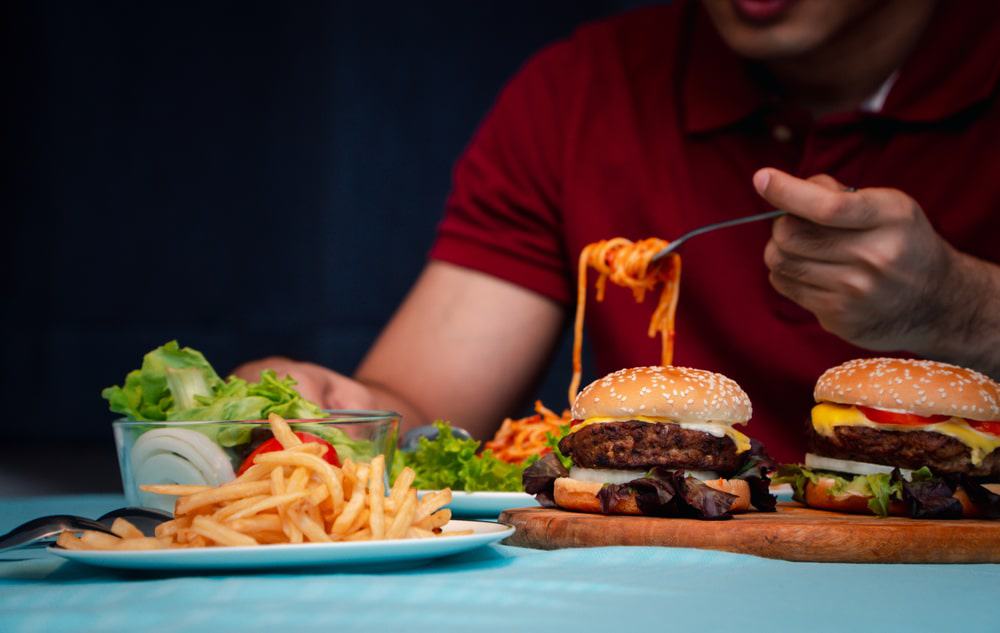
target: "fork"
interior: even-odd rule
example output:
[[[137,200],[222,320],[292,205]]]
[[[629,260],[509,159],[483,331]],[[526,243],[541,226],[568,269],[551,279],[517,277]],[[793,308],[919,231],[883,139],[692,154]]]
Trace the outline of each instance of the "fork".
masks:
[[[768,212],[715,223],[703,226],[693,230],[672,241],[665,247],[656,253],[651,260],[652,263],[656,263],[675,251],[685,242],[691,238],[712,231],[748,223],[766,220],[776,218],[786,214],[786,211],[778,210]]]
[[[113,535],[109,525],[116,518],[121,517],[130,521],[145,533],[151,533],[156,525],[172,518],[169,514],[150,509],[129,507],[113,510],[103,515],[96,520],[73,515],[53,515],[36,518],[20,525],[0,537],[0,552],[37,546],[50,540],[65,531],[74,531],[91,530]]]

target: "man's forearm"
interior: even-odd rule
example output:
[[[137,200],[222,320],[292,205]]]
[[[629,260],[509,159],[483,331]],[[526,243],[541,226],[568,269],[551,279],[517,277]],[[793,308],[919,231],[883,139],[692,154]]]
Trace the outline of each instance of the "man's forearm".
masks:
[[[923,357],[948,362],[978,370],[996,379],[1000,379],[1000,266],[956,251],[946,282],[929,301],[939,313],[927,323],[928,327],[918,338],[911,351]]]
[[[431,419],[415,405],[405,398],[386,386],[365,378],[354,377],[355,379],[367,388],[371,393],[375,407],[384,410],[392,410],[402,415],[401,434],[413,428],[430,423]]]

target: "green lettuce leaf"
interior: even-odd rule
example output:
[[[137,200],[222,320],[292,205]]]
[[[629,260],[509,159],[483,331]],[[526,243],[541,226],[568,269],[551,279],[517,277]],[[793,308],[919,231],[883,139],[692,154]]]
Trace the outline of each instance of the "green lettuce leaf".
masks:
[[[883,517],[888,516],[890,502],[903,500],[903,489],[900,481],[893,478],[891,474],[856,475],[848,479],[837,473],[822,471],[813,471],[803,466],[795,465],[780,465],[776,476],[772,478],[773,483],[789,483],[793,488],[793,499],[805,503],[805,487],[807,482],[817,484],[820,479],[833,479],[834,483],[830,490],[833,495],[850,494],[858,494],[870,497],[868,505],[874,514]],[[927,469],[921,469],[921,473]]]
[[[232,376],[223,381],[200,352],[187,347],[181,348],[176,341],[171,341],[145,355],[140,369],[129,372],[122,386],[112,386],[103,390],[102,395],[108,402],[111,410],[137,421],[201,421],[264,420],[272,411],[288,419],[319,419],[325,415],[319,406],[303,398],[295,389],[296,381],[289,376],[280,379],[273,370],[262,371],[259,382],[254,383]],[[249,441],[250,429],[220,429],[224,436],[213,436],[224,446],[234,446]],[[212,429],[207,427],[204,432],[211,435]]]
[[[418,447],[413,451],[400,453],[394,462],[392,479],[407,465],[416,473],[414,485],[419,489],[439,489],[447,487],[453,490],[478,491],[522,491],[521,480],[524,469],[538,458],[518,464],[507,463],[499,459],[489,450],[476,454],[481,442],[455,437],[448,422],[436,421],[438,436],[433,440],[420,438]]]
[[[199,396],[211,396],[221,385],[222,381],[201,353],[190,348],[180,348],[176,341],[171,341],[145,355],[140,369],[130,372],[126,377],[124,386],[113,386],[102,390],[102,396],[109,401],[111,410],[138,421],[151,420],[166,420],[171,411],[193,406]]]
[[[569,434],[572,426],[568,425],[559,425],[559,435],[555,437],[552,433],[546,432],[546,446],[551,449],[551,453],[555,455],[562,465],[567,470],[572,467],[572,459],[562,453],[559,447],[559,442]]]

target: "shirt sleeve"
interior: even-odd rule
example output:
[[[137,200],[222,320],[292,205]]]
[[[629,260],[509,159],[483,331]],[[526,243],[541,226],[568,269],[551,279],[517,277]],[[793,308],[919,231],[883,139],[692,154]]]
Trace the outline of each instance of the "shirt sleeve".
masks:
[[[566,117],[565,86],[570,75],[570,43],[559,43],[541,52],[528,62],[504,89],[455,167],[452,186],[429,258],[484,272],[521,286],[561,303],[567,303],[572,295],[563,232],[561,179]]]

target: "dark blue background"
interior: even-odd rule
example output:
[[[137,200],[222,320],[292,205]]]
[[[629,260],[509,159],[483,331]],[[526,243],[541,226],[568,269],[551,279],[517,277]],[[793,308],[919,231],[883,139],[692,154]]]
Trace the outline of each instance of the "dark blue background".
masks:
[[[351,372],[423,266],[448,188],[452,165],[502,85],[531,53],[550,41],[568,35],[576,25],[641,3],[618,0],[447,2],[13,2],[3,8],[8,67],[6,133],[9,165],[4,207],[2,345],[0,360],[4,440],[30,447],[46,440],[109,453],[111,416],[98,392],[138,365],[142,353],[172,338],[203,351],[222,373],[249,358],[281,353]],[[559,407],[569,370],[564,346],[540,394]],[[92,468],[112,475],[117,469],[101,457]]]

